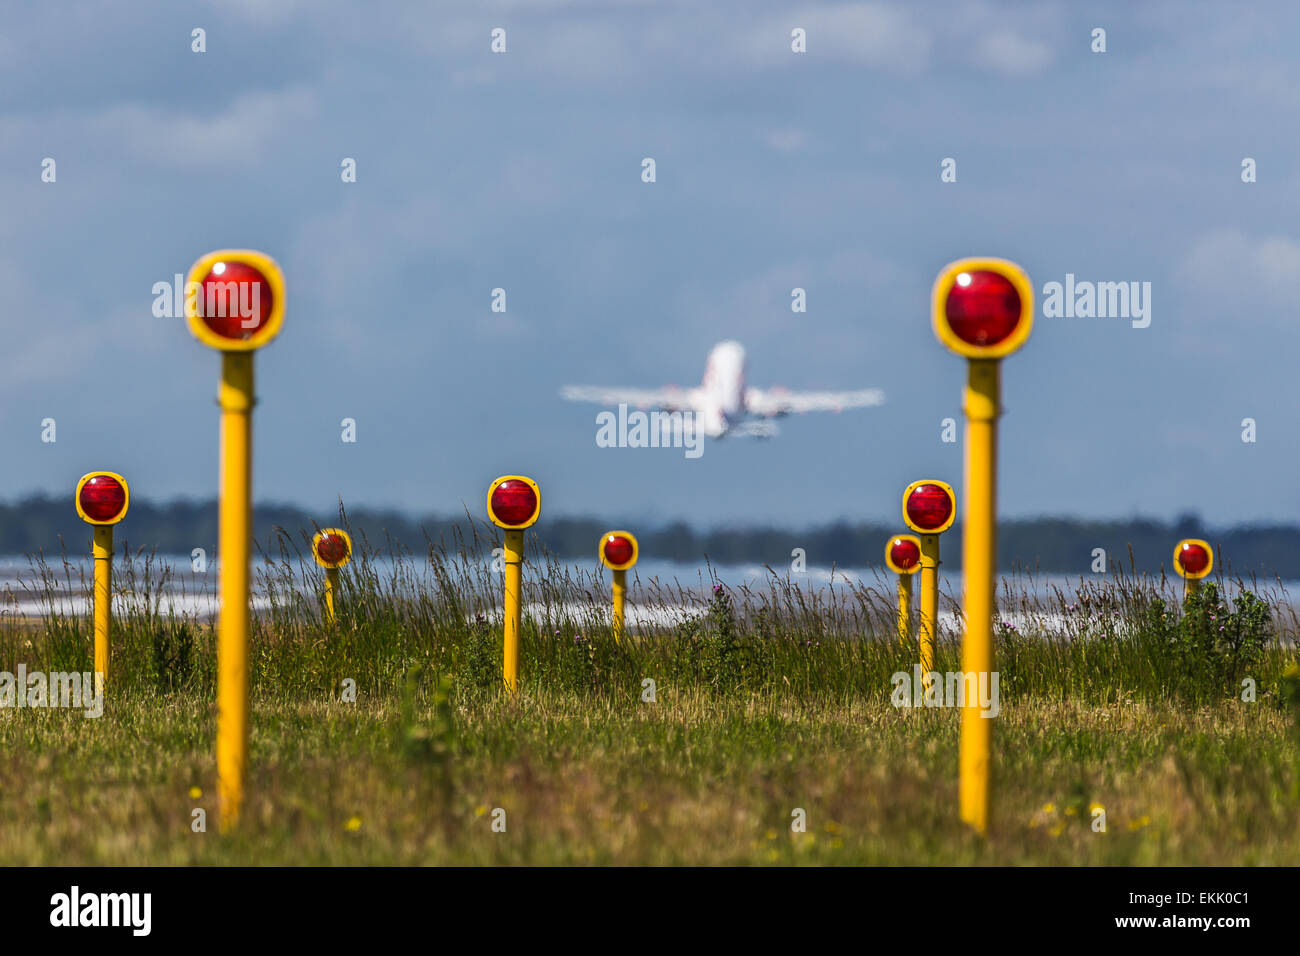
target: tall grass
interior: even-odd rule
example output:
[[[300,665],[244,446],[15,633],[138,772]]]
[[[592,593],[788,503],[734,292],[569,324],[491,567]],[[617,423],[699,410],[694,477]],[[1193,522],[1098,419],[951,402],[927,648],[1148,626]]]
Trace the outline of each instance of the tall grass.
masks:
[[[415,551],[362,539],[340,579],[337,622],[326,622],[320,598],[324,577],[309,555],[312,529],[278,531],[257,553],[250,655],[253,718],[245,816],[236,835],[193,832],[195,810],[212,811],[215,657],[211,586],[138,550],[118,556],[109,699],[99,720],[67,709],[0,709],[0,862],[11,863],[1221,863],[1292,863],[1300,857],[1300,667],[1295,662],[1295,616],[1285,592],[1226,579],[1187,602],[1171,581],[1121,574],[1054,588],[1033,574],[1010,575],[999,586],[996,634],[1002,696],[995,750],[995,816],[987,840],[975,840],[955,815],[957,715],[952,709],[894,709],[891,676],[912,670],[919,648],[896,635],[894,581],[833,578],[824,588],[772,571],[758,583],[728,589],[706,565],[691,582],[633,578],[629,592],[630,633],[617,644],[610,629],[607,575],[577,570],[531,548],[525,570],[520,699],[510,699],[501,686],[501,575],[492,568],[493,529]],[[0,670],[90,670],[92,659],[85,564],[37,555],[14,601],[0,610]],[[959,670],[960,605],[943,596],[936,669]],[[488,828],[495,807],[509,812],[509,836]],[[791,808],[807,809],[809,832],[791,832]],[[1090,827],[1097,805],[1109,815],[1105,835]],[[177,596],[199,597],[197,609],[175,610]],[[1242,701],[1246,678],[1258,685],[1254,703]],[[656,703],[646,704],[646,679],[656,684]]]
[[[614,642],[609,615],[609,582],[604,570],[581,571],[530,549],[524,576],[521,681],[526,694],[558,686],[596,698],[636,696],[646,678],[723,695],[768,692],[834,701],[888,698],[893,673],[910,672],[919,655],[915,641],[898,641],[893,580],[857,581],[835,573],[827,586],[812,587],[770,569],[762,582],[727,588],[707,565],[693,582],[633,578],[628,589],[632,626],[621,644]],[[340,576],[336,622],[327,622],[320,597],[325,577],[310,555],[311,529],[278,530],[255,554],[255,612],[250,637],[250,676],[254,693],[277,700],[329,699],[349,680],[364,694],[397,700],[413,671],[430,687],[444,677],[458,699],[500,693],[502,576],[493,566],[496,529],[475,526],[468,538],[426,543],[422,554],[361,538]],[[1278,697],[1282,669],[1294,656],[1297,616],[1286,591],[1236,579],[1210,584],[1184,608],[1180,582],[1122,572],[1082,579],[1068,591],[1029,572],[1005,577],[998,588],[995,628],[1002,697],[1094,702],[1179,700],[1198,705],[1238,697],[1248,677],[1263,697]],[[208,595],[151,554],[135,551],[118,556],[111,652],[114,693],[213,693],[216,667],[212,616],[199,610],[176,611],[174,597]],[[6,612],[0,625],[0,669],[90,670],[92,657],[90,616],[69,610],[70,594],[89,604],[91,583],[82,564],[34,556],[22,590],[40,611],[28,619]],[[944,594],[935,667],[941,671],[960,671],[960,603]]]

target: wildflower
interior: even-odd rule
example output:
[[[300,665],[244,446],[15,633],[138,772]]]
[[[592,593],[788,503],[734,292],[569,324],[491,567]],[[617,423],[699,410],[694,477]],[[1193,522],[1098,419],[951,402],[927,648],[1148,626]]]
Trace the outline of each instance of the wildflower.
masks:
[[[362,822],[360,818],[356,816],[353,816],[345,823],[344,828],[346,831],[355,832],[361,828]]]
[[[202,790],[197,786],[192,786],[189,791],[189,795],[191,799],[198,799],[202,797]]]

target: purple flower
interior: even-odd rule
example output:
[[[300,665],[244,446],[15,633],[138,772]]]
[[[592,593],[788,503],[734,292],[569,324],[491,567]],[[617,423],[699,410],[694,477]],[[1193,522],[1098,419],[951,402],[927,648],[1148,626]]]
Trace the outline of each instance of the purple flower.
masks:
[[[713,587],[713,593],[716,595],[721,594],[723,590],[722,584],[715,584]]]

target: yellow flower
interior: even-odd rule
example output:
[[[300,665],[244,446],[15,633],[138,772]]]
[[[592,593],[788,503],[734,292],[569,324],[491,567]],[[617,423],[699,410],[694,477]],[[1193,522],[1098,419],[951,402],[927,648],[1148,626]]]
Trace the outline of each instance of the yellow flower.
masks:
[[[358,831],[362,827],[362,822],[360,818],[356,816],[352,816],[345,824],[343,828],[347,831],[352,832]]]
[[[202,790],[197,786],[192,786],[189,790],[189,795],[191,799],[198,799],[202,797]]]
[[[827,833],[835,834],[840,832],[841,828],[839,824],[831,820],[830,822],[826,823],[824,828]]]
[[[1064,828],[1064,823],[1059,822],[1053,826],[1049,832],[1052,837],[1059,837]]]
[[[488,809],[485,805],[480,805],[475,808],[475,815],[480,817],[486,814]]]
[[[765,838],[770,841],[776,839],[778,835],[777,831],[774,829],[768,829],[765,834]]]
[[[1056,808],[1055,803],[1049,802],[1042,807],[1042,812],[1049,814],[1056,813]]]

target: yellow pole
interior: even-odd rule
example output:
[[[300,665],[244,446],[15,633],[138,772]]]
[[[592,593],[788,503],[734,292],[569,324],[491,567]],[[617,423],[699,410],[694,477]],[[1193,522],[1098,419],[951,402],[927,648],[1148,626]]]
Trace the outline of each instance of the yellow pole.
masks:
[[[996,421],[1000,413],[1000,362],[995,359],[971,359],[969,365],[964,407],[967,419],[965,492],[966,517],[963,529],[966,631],[962,647],[962,667],[965,674],[990,674],[994,666],[992,624],[996,559]],[[978,694],[966,696],[961,714],[959,803],[961,819],[983,834],[987,828],[990,810],[990,774],[992,719],[982,715]]]
[[[506,529],[504,536],[505,566],[503,678],[508,691],[513,695],[517,693],[520,619],[521,568],[523,557],[523,529]]]
[[[251,352],[223,352],[219,404],[221,408],[221,477],[219,526],[220,594],[217,676],[218,719],[217,752],[219,805],[222,830],[228,830],[238,822],[243,799],[248,745],[248,650],[251,519],[251,411],[253,404],[253,357]]]
[[[95,525],[93,535],[94,581],[93,585],[94,671],[106,687],[109,668],[109,641],[111,614],[111,596],[113,537],[113,525]]]
[[[626,570],[614,570],[612,574],[613,582],[612,588],[613,610],[613,632],[616,643],[619,643],[624,632],[624,616],[626,581]]]
[[[898,574],[898,606],[897,627],[900,643],[906,646],[910,637],[910,627],[912,584],[912,574]]]
[[[336,624],[336,616],[334,603],[337,586],[338,568],[326,568],[324,594],[327,623],[331,625]]]
[[[1185,578],[1185,601],[1199,592],[1201,585],[1201,580],[1198,578]]]
[[[924,534],[920,536],[921,546],[920,569],[920,615],[919,629],[920,663],[924,682],[929,683],[929,674],[933,669],[938,607],[938,579],[937,572],[940,561],[939,534]]]

